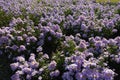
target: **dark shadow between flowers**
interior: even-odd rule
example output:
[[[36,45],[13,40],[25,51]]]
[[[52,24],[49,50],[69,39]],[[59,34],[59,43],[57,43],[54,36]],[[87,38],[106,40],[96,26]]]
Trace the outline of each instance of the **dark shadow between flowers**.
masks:
[[[120,63],[116,63],[115,61],[111,61],[109,58],[108,62],[108,66],[112,69],[114,69],[116,74],[117,74],[114,78],[114,80],[120,80]]]
[[[52,40],[48,40],[48,37],[46,37],[44,41],[44,45],[42,46],[43,48],[43,53],[44,53],[48,54],[51,59],[51,57],[53,52],[55,52],[60,45],[60,43],[59,39],[56,39],[53,35],[51,39]]]

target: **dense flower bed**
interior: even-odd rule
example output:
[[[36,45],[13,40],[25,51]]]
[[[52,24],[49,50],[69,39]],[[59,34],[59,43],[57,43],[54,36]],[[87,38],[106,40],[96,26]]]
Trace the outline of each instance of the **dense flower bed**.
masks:
[[[119,80],[120,78],[120,3],[97,3],[92,0],[0,0],[0,80]]]

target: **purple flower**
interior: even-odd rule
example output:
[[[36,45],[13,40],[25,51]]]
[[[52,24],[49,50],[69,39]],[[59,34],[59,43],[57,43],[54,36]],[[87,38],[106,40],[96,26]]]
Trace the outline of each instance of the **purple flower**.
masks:
[[[55,71],[50,72],[50,76],[52,77],[56,77],[59,76],[60,73],[59,70],[55,70]]]
[[[111,21],[107,23],[107,27],[110,28],[114,26],[114,22],[112,21]]]
[[[97,36],[95,38],[96,42],[97,41],[101,40],[101,37]]]
[[[41,40],[36,43],[38,44],[36,45],[43,46],[44,42],[45,41],[41,39]]]
[[[48,33],[50,31],[49,28],[50,27],[43,27],[43,31],[44,33]]]
[[[49,58],[48,54],[45,54],[41,57],[44,59],[49,59]]]
[[[26,49],[27,48],[23,45],[20,45],[20,49],[19,47],[18,52],[25,51]]]
[[[79,15],[79,19],[82,21],[86,20],[85,19],[85,16],[81,15],[80,17]]]
[[[5,33],[1,28],[0,31],[0,35],[4,34]]]
[[[19,74],[15,74],[11,76],[11,80],[21,80],[20,77],[20,75]]]
[[[42,51],[42,47],[40,45],[37,49],[37,52],[41,52]]]
[[[79,47],[85,49],[87,48],[87,46],[84,42],[80,42]]]
[[[70,74],[69,72],[65,72],[64,74],[63,72],[62,79],[65,80],[73,80],[73,78]]]
[[[86,30],[88,27],[84,24],[81,25],[81,30]]]
[[[78,65],[76,64],[71,64],[67,66],[67,69],[72,72],[73,71],[77,71]]]
[[[106,80],[113,80],[114,75],[115,77],[115,71],[114,73],[111,69],[107,69],[107,68],[103,70],[102,75],[103,73],[103,78]]]
[[[23,34],[23,38],[27,38],[29,36],[27,34]]]
[[[56,25],[51,28],[55,31],[59,29],[59,27],[60,26]]]
[[[101,42],[103,41],[97,41],[96,40],[95,45],[97,48],[102,47],[106,46],[105,45],[105,44]]]
[[[86,79],[83,74],[78,72],[78,74],[77,72],[75,76],[76,80],[86,80]]]
[[[10,48],[15,51],[18,49],[18,46],[16,45],[14,45]]]
[[[62,33],[56,32],[56,36],[57,38],[61,38],[62,37]]]
[[[55,31],[51,30],[50,31],[51,35],[55,35],[56,34]]]
[[[39,63],[35,61],[30,61],[32,62],[29,62],[30,67],[33,68],[38,68],[39,64]]]
[[[20,41],[24,40],[23,39],[22,36],[17,36],[17,40]]]
[[[18,70],[17,69],[16,74],[23,75],[24,75],[24,72],[20,70]]]
[[[31,76],[34,76],[39,73],[37,72],[39,71],[33,70],[31,74]]]
[[[57,64],[55,61],[51,61],[51,62],[48,66],[49,71],[50,70],[54,70],[56,68]]]
[[[87,34],[83,34],[82,36],[83,38],[87,38]]]
[[[49,35],[48,40],[51,41],[52,39],[51,35],[50,37]]]
[[[30,37],[30,39],[32,42],[36,42],[37,40],[38,39],[34,36]]]
[[[33,54],[31,54],[29,58],[30,63],[31,61],[35,61],[35,55]]]
[[[6,43],[4,44],[8,43],[8,37],[3,36],[1,37],[0,38],[0,45],[4,43]]]
[[[30,37],[26,37],[26,42],[29,43],[30,41]]]
[[[11,69],[14,71],[18,68],[19,64],[18,62],[16,63],[14,63],[10,64]]]
[[[39,70],[39,74],[41,74],[44,70],[45,69],[41,68]]]
[[[26,60],[23,65],[25,67],[29,67],[28,62]]]
[[[23,68],[22,71],[27,74],[30,74],[32,70],[31,68]]]
[[[116,29],[113,29],[112,32],[115,33],[119,30]]]
[[[27,80],[31,80],[32,76],[29,74],[27,74],[26,78]]]
[[[108,40],[105,38],[103,38],[102,41],[106,46],[108,44]]]
[[[15,59],[20,62],[24,62],[25,60],[26,59],[22,56],[19,56]]]
[[[38,80],[42,80],[42,77],[40,76],[39,75]]]
[[[109,45],[116,45],[117,43],[118,42],[113,39],[109,39],[109,43],[108,41]]]

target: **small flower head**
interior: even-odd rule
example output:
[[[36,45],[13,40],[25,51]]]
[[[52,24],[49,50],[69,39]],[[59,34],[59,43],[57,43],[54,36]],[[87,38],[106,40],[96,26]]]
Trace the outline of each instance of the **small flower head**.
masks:
[[[51,61],[51,62],[48,66],[49,71],[50,70],[54,70],[56,68],[57,64],[55,61]]]

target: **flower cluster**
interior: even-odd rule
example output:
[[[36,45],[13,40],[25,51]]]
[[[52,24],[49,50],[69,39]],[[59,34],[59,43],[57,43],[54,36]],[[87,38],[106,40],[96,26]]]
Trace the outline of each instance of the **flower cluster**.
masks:
[[[10,80],[8,79],[15,80],[119,80],[120,78],[120,33],[120,3],[98,3],[94,0],[0,0],[0,80]]]

